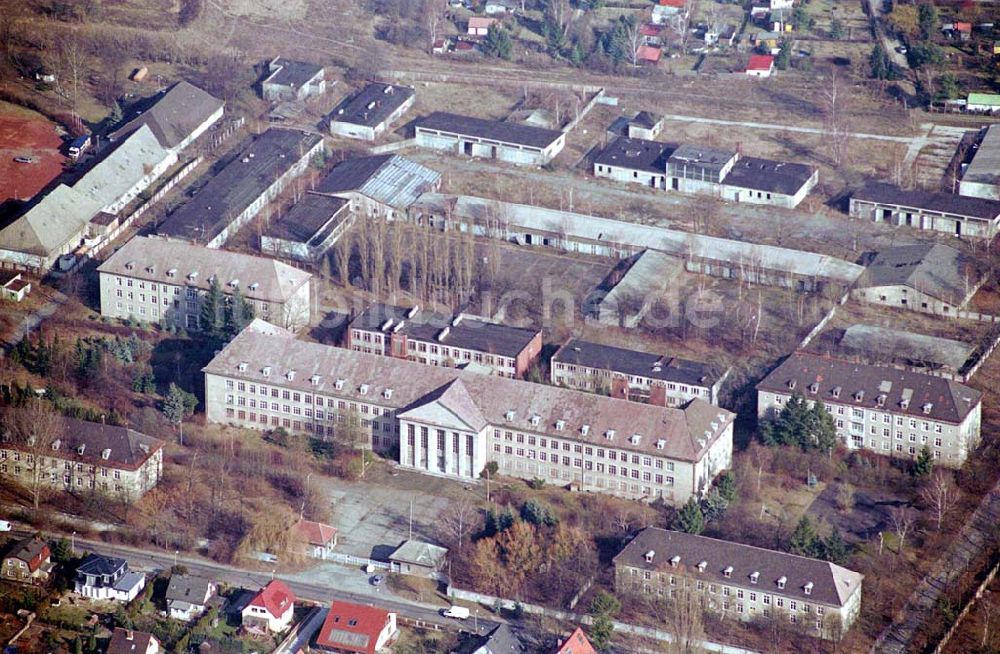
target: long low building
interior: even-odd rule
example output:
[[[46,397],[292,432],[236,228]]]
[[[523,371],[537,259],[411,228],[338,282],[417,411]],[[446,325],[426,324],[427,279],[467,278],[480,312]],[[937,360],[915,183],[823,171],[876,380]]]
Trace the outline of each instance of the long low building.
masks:
[[[959,186],[960,195],[996,200],[1000,200],[1000,126],[992,125],[984,130],[972,159],[963,172]]]
[[[551,383],[592,392],[606,392],[612,396],[664,406],[680,406],[693,399],[699,398],[712,404],[718,404],[720,387],[729,373],[728,369],[720,372],[708,364],[684,359],[670,355],[632,350],[573,338],[568,341],[553,355],[550,365]]]
[[[130,318],[197,331],[201,328],[200,317],[202,304],[213,282],[217,281],[220,289],[227,299],[239,291],[252,308],[255,315],[295,331],[310,323],[310,274],[272,259],[205,247],[162,238],[137,236],[126,243],[98,268],[102,315],[122,319]]]
[[[935,231],[961,236],[991,238],[996,235],[1000,226],[1000,201],[941,192],[932,192],[917,190],[906,190],[887,183],[875,182],[868,184],[851,196],[849,203],[850,217],[919,229]]]
[[[724,200],[795,208],[818,183],[818,169],[807,165],[752,157],[744,157],[736,150],[706,147],[693,144],[675,144],[624,137],[619,137],[607,145],[594,159],[593,172],[595,176],[622,182],[635,183],[660,190],[711,195]]]
[[[329,126],[331,134],[358,139],[372,141],[379,137],[415,103],[414,88],[373,82],[368,84],[353,95],[343,99],[329,116]]]
[[[863,449],[884,455],[910,459],[916,458],[924,447],[928,448],[936,462],[951,467],[961,467],[980,441],[982,392],[944,378],[894,368],[858,363],[806,353],[794,353],[757,385],[758,404],[757,411],[759,420],[773,419],[796,393],[809,402],[821,402],[834,419],[838,436],[844,446],[850,449]]]
[[[706,491],[717,474],[731,465],[734,414],[697,399],[680,409],[638,404],[567,389],[408,361],[296,340],[290,333],[257,320],[240,333],[205,368],[207,421],[263,430],[280,428],[324,438],[335,437],[340,424],[349,430],[357,418],[371,441],[364,445],[384,453],[397,452],[400,466],[424,473],[470,481],[477,479],[488,462],[495,461],[503,474],[529,479],[538,478],[584,490],[679,504]]]
[[[275,256],[316,264],[329,249],[356,221],[350,200],[311,192],[307,192],[289,211],[273,219],[260,238],[261,251]]]
[[[412,222],[443,231],[472,229],[476,235],[505,240],[525,245],[557,248],[565,251],[621,258],[649,249],[680,257],[689,271],[730,279],[739,279],[759,284],[784,287],[802,291],[818,291],[828,286],[843,288],[852,285],[864,270],[863,266],[823,254],[721,238],[529,205],[509,203],[477,197],[426,193],[411,207],[409,218]]]
[[[862,597],[863,575],[829,562],[687,533],[648,527],[639,532],[613,559],[616,593],[649,597],[672,603],[687,597],[721,619],[746,621],[778,619],[800,627],[808,634],[838,641],[859,616]]]
[[[319,135],[289,129],[271,128],[259,136],[241,153],[212,178],[188,201],[167,217],[156,229],[159,234],[176,239],[204,245],[211,248],[219,248],[255,216],[286,187],[290,181],[304,172],[312,160],[323,152],[323,139]]]
[[[551,161],[565,146],[565,133],[561,131],[508,122],[470,117],[439,111],[419,119],[414,123],[416,143],[420,147],[449,151],[455,154],[492,159],[520,165],[543,165]]]

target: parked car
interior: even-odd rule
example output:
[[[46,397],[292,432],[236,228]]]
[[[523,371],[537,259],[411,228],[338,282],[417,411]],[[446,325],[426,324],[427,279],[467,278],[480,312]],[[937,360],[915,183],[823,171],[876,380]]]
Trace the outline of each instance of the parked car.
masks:
[[[442,611],[442,616],[462,620],[464,620],[470,617],[470,611],[468,608],[459,606],[452,606]]]
[[[379,586],[383,583],[385,579],[384,575],[379,574],[374,576],[370,579],[370,583],[375,586]]]
[[[896,52],[900,54],[905,55],[909,52],[906,46],[901,45],[895,48]]]

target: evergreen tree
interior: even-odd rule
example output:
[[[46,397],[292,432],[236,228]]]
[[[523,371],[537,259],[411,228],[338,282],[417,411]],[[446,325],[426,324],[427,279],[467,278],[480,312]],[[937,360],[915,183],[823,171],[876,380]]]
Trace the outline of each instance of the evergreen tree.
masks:
[[[793,43],[791,39],[781,39],[779,51],[774,61],[775,67],[779,70],[787,70],[791,63],[791,56]]]
[[[606,591],[600,591],[593,599],[589,608],[589,612],[593,618],[590,631],[587,635],[595,649],[602,652],[609,649],[614,630],[613,618],[621,609],[621,604],[613,595]]]
[[[200,329],[206,335],[212,338],[222,339],[224,325],[221,318],[222,314],[223,296],[217,276],[212,278],[210,287],[206,295],[202,297],[202,301],[200,309]]]
[[[797,446],[805,450],[817,450],[827,453],[833,450],[837,443],[836,425],[832,417],[825,410],[820,402],[813,402],[811,407],[801,395],[795,394],[787,402],[776,419],[762,424],[760,431],[761,440],[767,445],[776,445]]]
[[[931,452],[928,446],[924,445],[920,451],[917,458],[914,463],[912,469],[912,476],[920,478],[929,476],[933,468],[933,460]]]
[[[842,22],[838,19],[833,19],[830,24],[829,33],[830,38],[835,40],[839,40],[843,38],[844,34],[844,27]]]
[[[89,636],[87,646],[87,650],[89,654],[97,654],[98,651],[96,634],[92,632]]]
[[[192,414],[197,403],[197,399],[191,394],[181,389],[176,384],[171,383],[168,390],[168,393],[162,405],[162,410],[166,418],[178,428],[180,442],[183,446],[183,435],[182,424],[185,417]]]
[[[835,564],[842,565],[846,563],[850,555],[850,548],[843,539],[838,529],[834,527],[830,535],[823,542],[823,553],[822,558]]]
[[[481,46],[484,53],[489,56],[494,56],[503,59],[510,60],[513,50],[513,42],[507,30],[497,24],[495,24],[489,28],[486,38]]]
[[[700,534],[704,529],[704,518],[701,507],[692,497],[676,514],[671,524],[672,529],[692,534]]]
[[[254,311],[252,303],[246,299],[239,287],[237,287],[231,299],[225,306],[225,325],[226,339],[230,340],[242,331],[254,317]]]
[[[720,474],[716,482],[716,487],[721,497],[730,503],[736,500],[737,496],[736,478],[733,472],[726,471]]]
[[[720,519],[725,513],[728,507],[729,503],[722,495],[716,487],[709,491],[701,502],[701,508],[704,520],[707,523]]]
[[[939,14],[937,9],[933,4],[925,3],[918,6],[918,22],[921,35],[924,40],[930,39],[938,30],[939,22]]]
[[[895,78],[894,66],[889,55],[881,45],[877,43],[872,50],[869,59],[870,73],[872,78],[879,80],[891,80]]]
[[[549,507],[531,498],[522,506],[520,514],[523,520],[535,526],[554,526],[558,523],[558,519],[553,515]]]
[[[807,516],[803,516],[797,525],[790,538],[789,545],[789,551],[794,554],[815,558],[823,556],[822,538],[820,538],[810,520]]]
[[[574,44],[570,51],[569,57],[570,61],[574,66],[578,66],[582,64],[584,60],[584,53],[578,42]]]

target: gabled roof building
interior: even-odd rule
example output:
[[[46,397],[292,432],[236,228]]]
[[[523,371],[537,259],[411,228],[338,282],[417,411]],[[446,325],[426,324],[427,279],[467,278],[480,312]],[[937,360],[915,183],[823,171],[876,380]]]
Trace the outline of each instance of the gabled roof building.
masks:
[[[132,601],[145,586],[145,575],[130,571],[126,560],[93,553],[87,555],[77,568],[74,588],[74,592],[87,598],[99,600],[113,600],[125,603]]]
[[[351,200],[353,208],[360,214],[370,217],[380,217],[390,220],[396,218],[398,213],[404,213],[423,193],[439,190],[442,176],[436,171],[397,154],[384,154],[350,159],[338,163],[317,185],[313,192]]]
[[[120,627],[115,627],[107,647],[106,654],[158,654],[161,650],[159,641],[155,636],[149,633]]]
[[[366,606],[343,601],[333,601],[315,640],[315,650],[335,654],[377,654],[384,651],[397,638],[399,633],[396,623],[396,614],[374,606]]]
[[[223,116],[224,103],[203,90],[185,81],[181,81],[144,104],[148,107],[139,111],[137,115],[124,125],[115,130],[109,137],[113,140],[121,140],[144,125],[149,127],[161,146],[174,153],[180,153]]]
[[[208,579],[192,575],[173,573],[170,577],[165,597],[170,618],[186,621],[190,621],[205,612],[209,600],[216,591],[216,586]]]
[[[1000,125],[991,125],[983,130],[981,137],[978,142],[976,151],[962,174],[959,189],[960,195],[995,200],[1000,200]],[[973,98],[970,94],[970,104]]]
[[[354,94],[343,99],[329,116],[329,127],[332,134],[361,140],[372,141],[380,137],[400,118],[410,109],[415,101],[414,89],[406,86],[371,82]]]
[[[310,274],[276,260],[155,237],[136,236],[127,242],[98,268],[102,315],[122,319],[130,318],[193,330],[201,329],[200,318],[202,302],[215,280],[224,295],[230,297],[239,292],[252,308],[254,314],[295,332],[310,322]]]
[[[282,633],[290,628],[293,616],[296,597],[284,581],[272,579],[259,591],[243,609],[241,613],[243,629],[251,633]]]
[[[272,218],[266,230],[260,237],[261,251],[277,257],[312,263],[318,263],[323,256],[355,222],[356,216],[350,200],[316,193],[309,191],[284,214]]]
[[[420,147],[450,152],[457,155],[493,159],[519,165],[530,165],[541,166],[552,160],[565,146],[565,133],[561,131],[495,120],[484,119],[437,111],[414,122],[416,143]]]
[[[304,342],[267,329],[257,321],[246,328],[205,367],[207,420],[265,430],[276,427],[318,436],[335,434],[338,423],[354,415],[371,439],[366,445],[383,452],[397,451],[400,466],[423,473],[470,481],[476,479],[488,461],[498,461],[501,473],[523,478],[541,477],[558,484],[634,498],[659,499],[678,504],[705,491],[716,475],[731,464],[733,413],[696,399],[681,409],[640,404],[559,388]],[[258,398],[271,390],[289,398],[273,405]]]
[[[821,402],[835,422],[838,437],[844,447],[908,459],[916,458],[925,446],[938,464],[956,468],[961,466],[979,443],[980,435],[982,394],[977,390],[944,378],[893,368],[852,362],[834,358],[799,352],[791,355],[757,385],[758,420],[774,419],[793,395],[799,395],[809,402]]]
[[[325,71],[324,67],[316,64],[283,58],[279,56],[268,63],[268,75],[261,83],[262,98],[273,102],[286,101],[303,101],[310,97],[321,95],[326,91]]]
[[[990,238],[996,235],[1000,226],[1000,201],[996,200],[948,193],[916,190],[906,190],[886,183],[871,182],[852,195],[849,202],[850,217],[919,229],[936,231],[959,236]]]
[[[0,568],[0,577],[5,581],[13,581],[30,584],[41,583],[47,581],[53,567],[51,560],[51,553],[48,543],[43,539],[36,537],[32,537],[14,542],[3,556]]]
[[[686,594],[718,617],[745,621],[773,618],[799,625],[809,633],[823,638],[838,639],[849,629],[860,612],[863,575],[829,562],[687,533],[648,527],[637,534],[613,560],[616,593],[656,597],[668,602],[680,601]]]

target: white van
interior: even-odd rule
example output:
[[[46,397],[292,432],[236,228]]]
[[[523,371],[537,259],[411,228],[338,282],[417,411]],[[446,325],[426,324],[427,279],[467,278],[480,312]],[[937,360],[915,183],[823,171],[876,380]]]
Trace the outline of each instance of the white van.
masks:
[[[0,532],[8,532],[12,530],[12,526],[10,522],[5,520],[0,520]]]
[[[464,620],[470,617],[470,611],[467,607],[452,606],[442,611],[442,615],[446,617]]]

